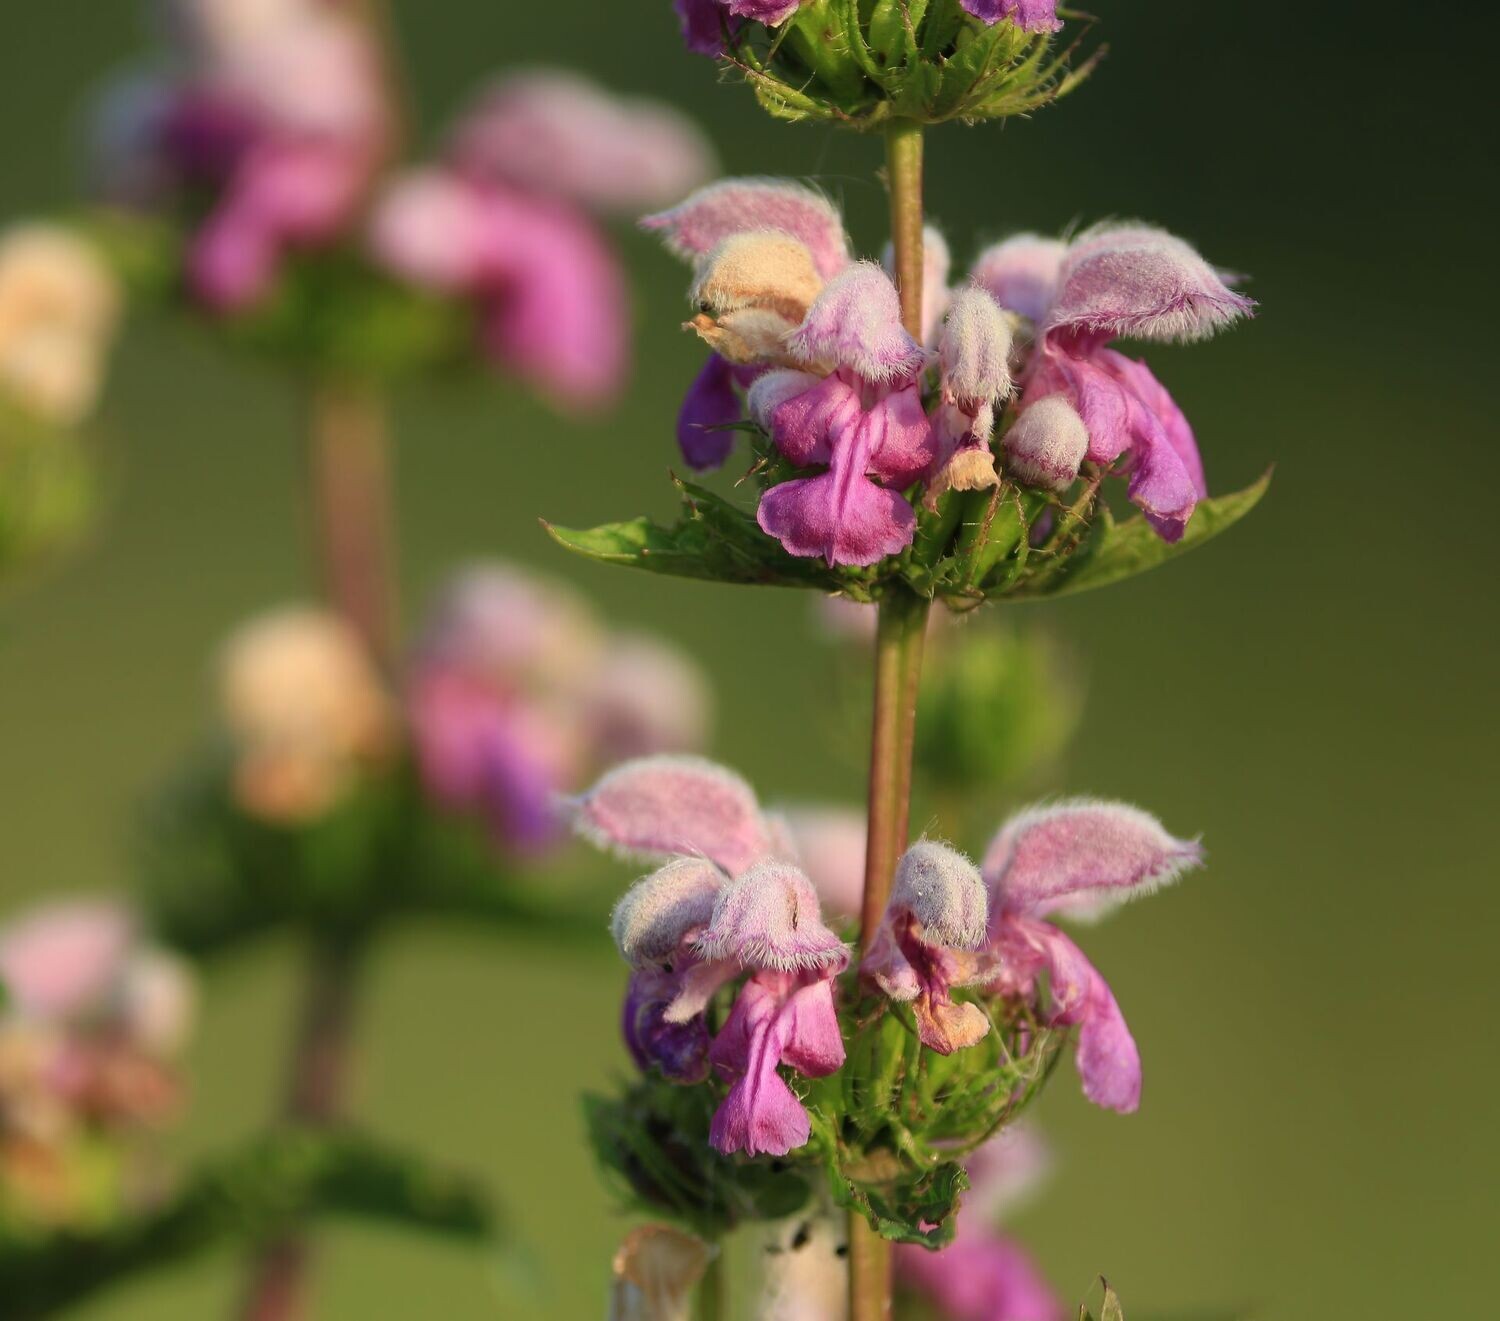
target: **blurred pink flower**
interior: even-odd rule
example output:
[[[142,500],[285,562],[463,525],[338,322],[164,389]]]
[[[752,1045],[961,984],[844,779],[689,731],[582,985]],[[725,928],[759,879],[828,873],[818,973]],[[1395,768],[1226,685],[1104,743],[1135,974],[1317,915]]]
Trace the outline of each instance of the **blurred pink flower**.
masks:
[[[527,851],[547,846],[558,836],[557,795],[576,789],[584,777],[619,756],[693,749],[704,739],[710,714],[706,684],[694,665],[665,643],[637,634],[610,635],[581,600],[565,587],[497,563],[463,570],[439,596],[407,671],[407,707],[418,763],[429,791],[452,810],[481,814],[502,846]]]

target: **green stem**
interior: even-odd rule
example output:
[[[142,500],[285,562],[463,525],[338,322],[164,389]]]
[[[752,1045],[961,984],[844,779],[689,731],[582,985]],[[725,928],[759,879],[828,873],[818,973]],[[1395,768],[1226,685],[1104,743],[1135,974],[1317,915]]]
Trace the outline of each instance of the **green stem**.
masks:
[[[891,230],[896,282],[901,295],[903,323],[913,337],[922,341],[924,211],[923,203],[923,128],[919,122],[897,119],[890,122],[886,129],[887,179],[890,198]]]
[[[929,602],[897,585],[880,602],[876,645],[865,880],[861,920],[861,947],[867,949],[884,915],[898,858],[908,842],[915,720]],[[895,272],[901,297],[903,323],[913,338],[922,339],[923,229],[922,174],[922,129],[917,123],[895,120],[887,128],[887,166]],[[848,1221],[850,1294],[849,1321],[890,1321],[892,1301],[891,1246],[860,1213],[851,1210]]]

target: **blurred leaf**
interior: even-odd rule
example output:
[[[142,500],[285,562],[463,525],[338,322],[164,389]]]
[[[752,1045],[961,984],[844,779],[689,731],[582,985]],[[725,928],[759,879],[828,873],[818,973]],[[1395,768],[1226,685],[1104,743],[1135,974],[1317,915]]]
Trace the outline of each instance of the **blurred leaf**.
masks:
[[[224,1244],[254,1244],[328,1215],[365,1218],[480,1244],[495,1244],[502,1236],[496,1216],[485,1195],[466,1180],[350,1131],[287,1130],[258,1137],[241,1150],[200,1167],[165,1203],[97,1231],[60,1231],[37,1237],[0,1237],[0,1291],[7,1318],[36,1318],[61,1310],[120,1280],[177,1263]]]
[[[28,568],[71,547],[86,531],[97,500],[97,475],[86,444],[75,434],[55,428],[23,414],[12,406],[0,404],[0,576]]]
[[[1239,492],[1202,501],[1197,506],[1181,539],[1174,543],[1164,542],[1142,515],[1117,524],[1107,508],[1099,507],[1079,548],[1052,564],[1022,577],[1001,595],[1012,598],[1067,595],[1100,587],[1140,574],[1202,545],[1246,516],[1259,502],[1268,488],[1273,474],[1269,471],[1255,483]]]

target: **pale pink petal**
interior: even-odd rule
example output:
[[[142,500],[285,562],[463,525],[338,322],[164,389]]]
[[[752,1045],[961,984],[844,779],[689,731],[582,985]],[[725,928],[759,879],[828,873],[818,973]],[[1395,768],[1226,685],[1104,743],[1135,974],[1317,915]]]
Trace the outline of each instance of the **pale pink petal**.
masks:
[[[1167,833],[1155,817],[1131,805],[1080,798],[1026,810],[1011,819],[994,838],[981,867],[996,902],[991,922],[1001,910],[1032,915],[1097,913],[1135,896],[1151,893],[1202,862],[1202,850],[1196,841],[1179,840]]]
[[[533,69],[509,75],[484,93],[456,127],[451,142],[452,157],[465,173],[597,208],[631,213],[677,201],[712,173],[713,154],[701,131],[680,112],[653,100],[617,97],[574,73],[549,69]]]
[[[1008,396],[1013,388],[1009,363],[1013,339],[1010,322],[995,300],[982,289],[971,287],[954,293],[939,339],[939,357],[941,365],[941,387],[945,398],[967,407],[970,411]]]
[[[704,256],[729,235],[761,230],[786,233],[806,244],[823,278],[834,277],[850,260],[841,214],[820,192],[790,181],[764,178],[742,178],[720,181],[696,192],[675,208],[642,219],[642,228],[660,234],[670,250],[691,261]]]
[[[847,368],[864,382],[907,384],[926,366],[927,353],[902,326],[900,298],[889,276],[874,263],[860,262],[848,267],[830,281],[812,304],[802,325],[787,339],[790,351],[809,363],[825,363]]]
[[[785,972],[814,969],[838,971],[848,964],[848,952],[841,939],[822,922],[817,894],[808,878],[796,867],[784,862],[764,861],[738,875],[718,893],[711,923],[695,943],[695,952],[704,962],[733,961],[743,967]]]
[[[1161,230],[1140,226],[1101,226],[1081,236],[1069,249],[1060,272],[1056,297],[1046,319],[1045,333],[1106,340],[1121,337],[1186,342],[1205,338],[1253,310],[1253,301],[1229,289],[1221,277],[1189,244]]]
[[[1059,274],[1068,246],[1065,242],[1028,233],[1014,236],[988,248],[978,257],[971,274],[972,281],[986,290],[1004,308],[1036,322],[1044,320],[1054,298]]]
[[[1008,472],[1027,485],[1061,491],[1073,483],[1088,452],[1090,436],[1084,421],[1065,396],[1060,394],[1040,399],[1026,408],[1002,439]]]
[[[0,930],[0,980],[13,1006],[24,1014],[41,1018],[69,1017],[97,1008],[125,972],[125,960],[135,935],[134,919],[122,905],[103,899],[58,902],[32,910]]]
[[[638,857],[666,859],[678,855],[703,855],[734,876],[771,853],[773,844],[753,791],[739,776],[712,762],[694,757],[661,755],[628,762],[607,773],[596,785],[573,804],[574,829],[600,847]]]
[[[482,196],[470,184],[441,169],[411,171],[388,186],[378,201],[370,222],[370,246],[376,261],[403,279],[440,292],[471,293],[482,287],[490,270],[491,227],[487,224]]]
[[[690,933],[708,926],[720,891],[728,879],[720,869],[704,858],[685,857],[675,859],[631,887],[617,904],[611,918],[611,932],[622,956],[635,967],[669,961],[675,956]]]

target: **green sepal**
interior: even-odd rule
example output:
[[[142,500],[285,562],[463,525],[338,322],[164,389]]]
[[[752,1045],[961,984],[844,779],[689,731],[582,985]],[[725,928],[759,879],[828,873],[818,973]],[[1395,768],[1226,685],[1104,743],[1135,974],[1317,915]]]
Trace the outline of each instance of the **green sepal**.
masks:
[[[484,1245],[501,1243],[500,1221],[485,1195],[468,1180],[349,1130],[292,1129],[258,1136],[240,1150],[202,1165],[161,1203],[105,1225],[84,1230],[18,1231],[0,1226],[0,1293],[7,1317],[39,1317],[73,1306],[104,1288],[189,1259],[225,1244],[253,1245],[325,1216],[353,1216]]]
[[[1118,523],[1106,507],[1098,506],[1077,548],[1008,585],[999,595],[1016,599],[1069,595],[1122,581],[1183,555],[1222,533],[1252,511],[1268,490],[1272,475],[1269,469],[1258,481],[1240,491],[1199,502],[1180,540],[1174,543],[1164,541],[1140,514]]]

